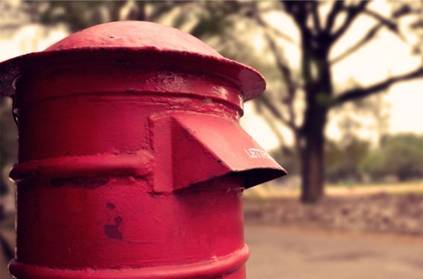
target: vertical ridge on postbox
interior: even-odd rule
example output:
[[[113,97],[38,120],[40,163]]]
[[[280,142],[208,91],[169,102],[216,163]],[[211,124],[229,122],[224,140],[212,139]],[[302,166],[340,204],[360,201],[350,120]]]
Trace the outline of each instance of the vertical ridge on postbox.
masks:
[[[250,187],[286,174],[285,170],[276,162],[233,120],[222,117],[213,116],[197,113],[179,112],[154,120],[153,135],[154,148],[156,156],[156,169],[153,187],[155,192],[170,192],[188,187],[194,184],[211,180],[226,175],[238,175],[243,177],[243,187]]]
[[[152,189],[156,192],[171,192],[171,186],[173,183],[173,179],[172,175],[173,171],[172,160],[172,132],[172,118],[167,116],[161,116],[157,117],[153,116],[149,118],[151,141],[152,148],[154,152],[154,167]]]

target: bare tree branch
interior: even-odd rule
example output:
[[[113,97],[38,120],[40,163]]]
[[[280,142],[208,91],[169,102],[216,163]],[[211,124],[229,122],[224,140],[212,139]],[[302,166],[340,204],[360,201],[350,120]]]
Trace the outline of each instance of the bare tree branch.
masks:
[[[278,110],[274,104],[268,99],[266,95],[263,95],[256,101],[262,103],[259,105],[263,105],[271,115],[280,121],[290,129],[293,134],[295,140],[294,141],[295,147],[299,155],[302,151],[301,136],[302,130],[301,132],[301,127],[297,126],[293,118],[289,119],[285,118],[282,113]],[[280,142],[283,143],[283,139],[282,135],[279,135],[279,130],[273,121],[267,115],[263,114],[270,127],[277,135],[281,137]]]
[[[278,128],[275,122],[274,118],[272,118],[272,113],[269,114],[269,110],[264,110],[262,109],[265,105],[259,102],[254,102],[254,103],[256,106],[257,111],[266,121],[266,122],[269,126],[277,138],[279,142],[280,145],[283,145],[285,141],[284,142],[284,138],[281,132]]]
[[[404,39],[402,35],[400,34],[398,24],[394,21],[390,19],[383,16],[376,12],[371,10],[365,9],[364,12],[364,14],[368,15],[375,19],[377,21],[382,25],[386,27],[402,39]]]
[[[308,2],[311,6],[311,13],[315,30],[316,33],[318,34],[322,31],[321,22],[320,20],[318,8],[319,8],[319,2],[317,1],[310,1],[312,2]]]
[[[296,91],[296,85],[292,78],[291,69],[287,65],[284,58],[281,54],[281,52],[278,48],[275,41],[270,35],[266,28],[264,31],[264,35],[268,45],[274,56],[276,61],[276,65],[287,87],[289,96],[293,96]],[[266,23],[261,17],[257,10],[255,10],[254,17],[259,25],[265,28],[266,27]]]
[[[372,40],[376,35],[379,30],[382,29],[383,25],[379,23],[372,27],[367,33],[367,34],[350,47],[344,52],[330,61],[331,64],[333,65],[337,63],[348,56],[352,54],[359,49]]]
[[[269,34],[265,34],[265,37],[272,52],[275,58],[277,67],[287,88],[287,96],[282,99],[282,103],[284,103],[287,107],[289,116],[289,120],[287,120],[289,126],[295,131],[296,116],[295,118],[294,104],[295,94],[296,94],[298,85],[296,83],[293,79],[291,70],[286,64],[275,43],[272,39]]]
[[[288,119],[268,100],[266,96],[264,96],[262,102],[268,109],[272,114],[283,122],[289,127],[293,130],[294,134],[298,134],[298,128],[296,125],[296,120],[294,108],[294,101],[298,86],[293,79],[291,70],[286,63],[284,58],[281,54],[281,52],[278,48],[275,41],[268,32],[268,30],[264,28],[264,35],[268,45],[273,54],[275,58],[277,69],[278,69],[287,88],[287,96],[282,99],[282,103],[286,105],[288,112]],[[258,24],[265,28],[266,27],[265,22],[260,15],[256,9],[253,15],[256,20]]]
[[[272,32],[273,33],[277,36],[285,40],[286,41],[295,45],[298,45],[298,43],[291,37],[280,30],[269,24],[262,19],[261,18],[259,19],[255,17],[254,20],[262,27],[267,30]]]
[[[291,37],[280,30],[271,25],[264,22],[263,27],[265,27],[266,28],[277,36],[285,40],[286,41],[295,45],[298,46],[298,43]]]
[[[310,31],[307,27],[307,23],[308,11],[306,8],[306,3],[301,1],[282,1],[286,12],[292,17],[299,27],[302,34],[307,36],[310,32]]]
[[[390,19],[386,18],[379,14],[370,10],[364,10],[364,13],[374,18],[378,23],[374,25],[371,29],[369,29],[365,36],[364,36],[353,45],[346,50],[346,51],[335,58],[331,62],[331,64],[335,64],[350,55],[365,45],[372,40],[383,27],[387,27],[389,31],[391,31],[401,39],[404,39],[399,30],[398,23]],[[393,13],[393,19],[398,19],[405,16],[412,14],[414,10],[408,9],[403,8]]]
[[[348,29],[359,14],[365,9],[369,2],[369,1],[365,0],[361,0],[358,4],[350,6],[345,7],[344,10],[346,10],[347,14],[346,18],[340,27],[333,34],[332,32],[332,37],[333,41],[337,40],[340,36],[344,34],[347,29]]]
[[[253,3],[252,10],[249,11],[249,16],[251,16],[255,23],[257,23],[266,31],[270,31],[279,37],[290,43],[295,44],[293,45],[298,45],[298,43],[290,36],[280,30],[269,24],[261,17],[262,9],[259,10],[258,6],[257,8],[257,3]]]
[[[423,67],[419,67],[419,68],[409,73],[389,78],[384,81],[375,84],[364,88],[356,88],[348,90],[344,92],[333,98],[332,103],[331,101],[331,106],[334,106],[342,104],[348,101],[366,97],[373,94],[379,93],[387,89],[395,83],[423,77]]]
[[[293,119],[289,119],[283,115],[271,100],[265,95],[269,94],[266,92],[257,100],[260,102],[272,113],[272,115],[278,119],[295,132],[297,132],[299,128],[295,124]]]
[[[292,74],[290,69],[287,65],[284,60],[285,60],[280,53],[276,44],[269,35],[270,34],[265,34],[265,37],[268,44],[275,58],[277,67],[286,85],[288,90],[287,90],[289,95],[294,95],[296,90],[296,87],[294,82],[292,78]]]
[[[336,18],[341,11],[344,7],[344,1],[335,1],[330,12],[329,13],[327,17],[326,25],[325,27],[325,31],[330,34],[332,32],[333,26],[335,22]]]

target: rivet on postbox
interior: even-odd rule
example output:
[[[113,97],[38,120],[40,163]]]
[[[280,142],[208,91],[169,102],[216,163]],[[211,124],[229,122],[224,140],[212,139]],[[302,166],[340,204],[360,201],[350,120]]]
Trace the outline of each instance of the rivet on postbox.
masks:
[[[124,21],[98,25],[73,34],[42,52],[31,53],[0,63],[0,92],[4,95],[14,95],[19,131],[19,161],[10,173],[18,185],[17,254],[10,266],[11,273],[19,279],[131,278],[135,279],[184,278],[214,278],[237,279],[245,278],[245,263],[249,252],[244,242],[241,193],[243,189],[284,175],[285,171],[240,128],[238,121],[242,113],[242,103],[261,94],[265,87],[264,79],[254,69],[223,57],[198,39],[175,29],[148,22]]]

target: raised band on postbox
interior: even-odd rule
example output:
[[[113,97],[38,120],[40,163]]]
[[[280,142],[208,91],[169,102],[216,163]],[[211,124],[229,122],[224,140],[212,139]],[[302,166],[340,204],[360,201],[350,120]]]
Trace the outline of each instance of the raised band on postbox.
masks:
[[[226,58],[196,38],[175,29],[148,22],[124,21],[98,25],[73,34],[43,51],[28,54],[0,63],[0,93],[13,96],[19,132],[19,160],[10,174],[18,184],[17,254],[10,266],[11,273],[18,279],[51,278],[71,279],[78,278],[216,278],[245,279],[245,262],[248,256],[248,249],[244,242],[241,193],[243,189],[281,176],[286,173],[239,125],[243,102],[258,96],[265,88],[264,78],[254,69]]]

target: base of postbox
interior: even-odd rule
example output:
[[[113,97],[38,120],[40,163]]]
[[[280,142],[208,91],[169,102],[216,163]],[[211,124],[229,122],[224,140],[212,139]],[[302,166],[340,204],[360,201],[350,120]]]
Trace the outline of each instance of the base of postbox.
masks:
[[[177,279],[205,278],[214,279],[238,279],[245,278],[245,270],[244,265],[248,258],[249,254],[248,246],[246,244],[243,248],[228,255],[217,257],[209,261],[183,265],[173,266],[163,266],[140,268],[106,269],[95,269],[91,268],[75,270],[65,269],[58,269],[20,263],[16,261],[12,261],[9,268],[12,274],[18,279],[80,279],[84,278],[97,279]]]

